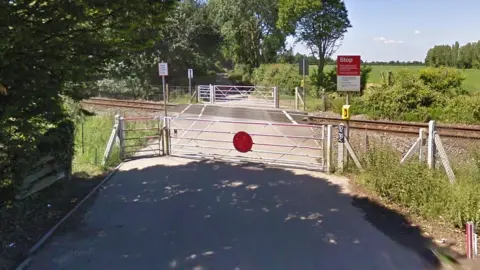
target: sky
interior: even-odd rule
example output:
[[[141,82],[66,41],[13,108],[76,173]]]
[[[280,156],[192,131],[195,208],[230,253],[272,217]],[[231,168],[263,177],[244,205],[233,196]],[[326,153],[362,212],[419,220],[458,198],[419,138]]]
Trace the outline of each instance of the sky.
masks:
[[[474,41],[480,40],[480,0],[458,0],[454,1],[448,0],[343,0],[346,4],[352,26],[345,35],[342,45],[334,56],[339,55],[360,55],[363,61],[424,61],[428,49],[436,45],[447,44],[451,45],[457,40],[461,45]],[[293,51],[305,54],[309,52],[303,44],[296,43]],[[287,40],[287,47],[291,46],[294,39],[290,36]]]

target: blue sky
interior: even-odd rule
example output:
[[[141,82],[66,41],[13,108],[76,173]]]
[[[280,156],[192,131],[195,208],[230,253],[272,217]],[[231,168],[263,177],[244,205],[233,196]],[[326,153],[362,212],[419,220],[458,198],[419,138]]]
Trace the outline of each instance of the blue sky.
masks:
[[[352,26],[346,34],[342,45],[335,55],[340,54],[359,54],[365,61],[385,61],[396,60],[403,61],[424,60],[428,49],[435,45],[446,44],[453,44],[456,40],[462,45],[468,42],[480,40],[480,0],[458,0],[454,1],[448,0],[345,0]],[[301,44],[295,44],[294,52],[306,53],[309,51]],[[292,44],[293,38],[289,37],[287,40],[288,44]]]

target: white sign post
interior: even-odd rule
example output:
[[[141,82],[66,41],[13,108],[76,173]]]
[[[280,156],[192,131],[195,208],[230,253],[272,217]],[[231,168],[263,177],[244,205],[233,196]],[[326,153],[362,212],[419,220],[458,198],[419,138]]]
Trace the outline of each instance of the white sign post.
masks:
[[[166,63],[159,63],[158,66],[159,71],[159,75],[162,76],[162,86],[163,92],[164,106],[165,116],[167,116],[167,99],[165,83],[165,76],[168,76],[168,64]]]
[[[193,78],[193,69],[188,69],[188,73],[189,85],[189,93],[190,99],[192,95],[191,86],[191,81]]]

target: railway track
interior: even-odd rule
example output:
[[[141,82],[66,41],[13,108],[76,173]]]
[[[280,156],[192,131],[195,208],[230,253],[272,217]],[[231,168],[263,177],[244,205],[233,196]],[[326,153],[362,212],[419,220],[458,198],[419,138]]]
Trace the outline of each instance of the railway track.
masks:
[[[349,120],[349,128],[354,129],[369,130],[383,132],[401,134],[411,134],[409,135],[419,134],[419,130],[423,128],[428,131],[428,124],[424,123],[413,123],[397,122],[383,121],[361,120]],[[469,139],[480,139],[480,127],[468,127],[448,125],[437,125],[436,128],[440,136],[447,137],[453,137]],[[304,121],[310,124],[327,125],[325,124],[334,125],[338,125],[345,122],[344,120],[337,118],[323,117],[309,116],[304,118]]]
[[[137,109],[149,111],[164,111],[164,104],[157,102],[146,101],[130,100],[122,100],[102,98],[90,98],[92,99],[85,100],[81,102],[82,104],[89,105],[108,107],[119,107],[124,108]],[[166,105],[169,106],[174,106],[172,105]]]
[[[349,128],[354,129],[367,130],[391,133],[412,135],[419,134],[419,129],[423,128],[428,130],[428,123],[422,123],[395,122],[387,121],[356,120],[349,120]],[[164,104],[158,102],[131,100],[122,100],[102,98],[92,98],[87,100],[82,101],[82,104],[107,107],[118,107],[151,111],[164,111]],[[470,127],[455,125],[437,125],[437,130],[440,135],[444,137],[453,137],[469,139],[480,139],[480,126]],[[339,118],[308,116],[303,119],[307,124],[326,125],[337,125],[346,122]],[[175,105],[166,105],[170,107]]]

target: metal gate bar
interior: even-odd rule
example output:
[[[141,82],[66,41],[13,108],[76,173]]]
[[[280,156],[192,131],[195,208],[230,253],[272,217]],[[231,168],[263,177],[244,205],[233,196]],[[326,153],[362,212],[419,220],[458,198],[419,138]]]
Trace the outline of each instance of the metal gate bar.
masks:
[[[228,85],[200,85],[198,88],[198,101],[211,104],[220,104],[228,106],[258,106],[275,108],[279,108],[279,95],[277,87],[271,86],[250,86]]]
[[[198,102],[209,103],[214,103],[211,101],[213,101],[211,93],[211,89],[209,85],[202,85],[198,86],[197,95],[198,93]]]
[[[163,155],[163,143],[162,128],[163,117],[156,116],[158,117],[120,117],[120,127],[119,131],[120,145],[120,155],[122,159],[143,157],[150,156],[156,156]],[[129,121],[133,123],[133,127],[127,127]]]
[[[216,120],[208,119],[186,118],[170,118],[164,120],[169,122],[170,135],[182,130],[182,136],[171,136],[171,155],[180,155],[188,153],[193,154],[187,156],[210,157],[233,160],[255,161],[272,164],[279,164],[300,165],[303,167],[310,167],[324,171],[324,127],[311,125],[245,121]],[[255,132],[248,132],[254,140],[254,148],[249,152],[244,154],[236,151],[233,146],[232,141],[225,138],[233,138],[234,133],[244,129],[256,129]],[[218,129],[227,125],[233,125],[233,131],[224,130]],[[307,133],[305,134],[287,134],[293,130],[296,133]],[[298,159],[300,158],[308,158],[308,161]],[[200,128],[194,126],[196,125],[204,125]],[[279,142],[271,142],[276,139]],[[212,125],[217,128],[211,129]],[[289,130],[279,130],[283,128]]]

